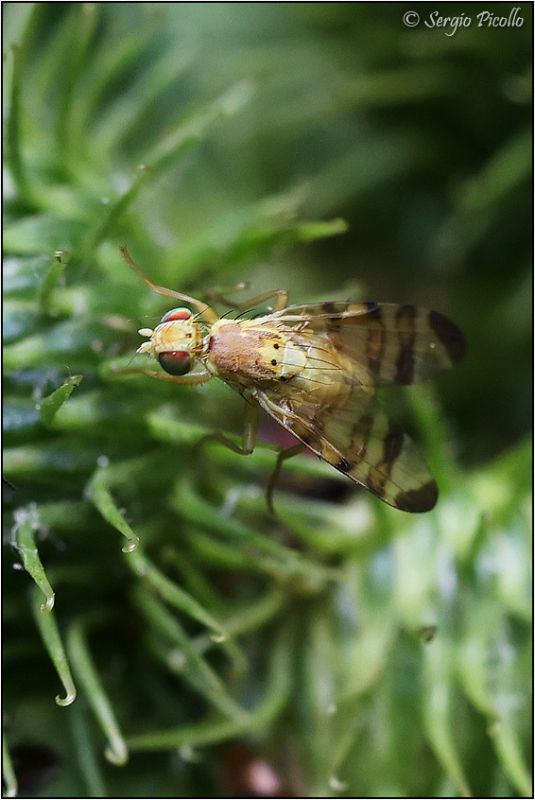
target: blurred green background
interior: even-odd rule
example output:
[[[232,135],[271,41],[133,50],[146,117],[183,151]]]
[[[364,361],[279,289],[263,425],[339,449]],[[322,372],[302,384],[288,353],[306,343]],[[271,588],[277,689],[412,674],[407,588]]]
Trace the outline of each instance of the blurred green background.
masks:
[[[410,5],[362,3],[5,3],[4,8],[5,123],[4,238],[4,781],[6,794],[38,797],[403,796],[528,796],[531,792],[531,230],[531,4],[518,4],[522,27],[478,27],[479,3],[438,4],[441,16],[469,16],[473,24],[456,30],[425,26],[436,6],[418,2],[420,25],[410,28],[402,20]],[[287,287],[292,302],[350,298],[417,303],[443,311],[461,326],[469,342],[466,362],[434,383],[398,393],[398,413],[421,444],[442,491],[432,513],[416,517],[389,509],[311,457],[287,462],[276,493],[277,521],[266,512],[265,488],[283,432],[264,421],[256,454],[244,460],[217,444],[195,445],[206,432],[241,433],[242,400],[216,380],[196,390],[113,373],[130,363],[139,341],[137,327],[153,325],[170,305],[150,292],[121,259],[117,245],[124,242],[147,272],[160,283],[202,297],[205,289],[247,280],[253,293]],[[513,5],[493,3],[484,10],[508,18]]]

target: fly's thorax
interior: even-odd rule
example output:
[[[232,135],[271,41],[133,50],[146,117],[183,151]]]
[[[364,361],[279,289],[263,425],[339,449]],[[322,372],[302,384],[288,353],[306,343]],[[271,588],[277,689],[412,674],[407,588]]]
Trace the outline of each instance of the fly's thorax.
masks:
[[[280,359],[280,371],[279,378],[283,381],[287,381],[301,373],[306,368],[307,362],[307,351],[305,347],[299,344],[286,335],[282,351],[282,355]]]
[[[306,350],[291,339],[291,334],[281,331],[275,323],[269,322],[267,318],[258,318],[253,320],[236,321],[232,320],[220,320],[214,324],[211,330],[205,364],[211,373],[228,381],[237,382],[243,386],[255,385],[288,381],[306,367]]]

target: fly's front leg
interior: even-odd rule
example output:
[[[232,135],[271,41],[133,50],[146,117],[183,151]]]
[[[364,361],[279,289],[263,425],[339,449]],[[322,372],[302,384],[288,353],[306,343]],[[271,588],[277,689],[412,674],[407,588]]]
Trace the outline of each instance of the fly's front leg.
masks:
[[[223,444],[235,453],[242,455],[248,455],[253,452],[256,441],[256,435],[258,420],[258,407],[247,402],[245,412],[244,425],[242,443],[241,447],[235,443],[222,433],[209,434],[199,439],[198,446],[208,441],[217,441]]]
[[[201,318],[210,325],[219,319],[219,315],[208,305],[190,296],[157,284],[148,277],[138,266],[134,261],[125,245],[121,245],[120,250],[123,257],[127,263],[150,287],[155,292],[159,294],[186,302],[196,308]]]
[[[130,368],[113,370],[113,374],[119,376],[141,374],[159,380],[172,383],[186,385],[194,385],[204,383],[210,380],[212,376],[208,371],[187,374],[182,376],[174,376],[165,372],[146,368]]]
[[[273,502],[273,495],[280,473],[284,461],[302,452],[306,447],[302,444],[296,444],[295,446],[279,451],[277,459],[274,468],[270,477],[266,492],[267,503],[270,513],[275,516],[275,512]]]

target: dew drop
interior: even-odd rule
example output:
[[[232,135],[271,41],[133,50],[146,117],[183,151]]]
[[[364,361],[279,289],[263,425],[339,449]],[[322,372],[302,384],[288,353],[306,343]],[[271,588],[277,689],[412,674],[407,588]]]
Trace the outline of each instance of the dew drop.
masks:
[[[117,766],[122,766],[128,762],[128,751],[126,745],[122,739],[117,739],[111,743],[105,750],[105,758],[111,763]]]
[[[227,640],[227,636],[225,634],[221,633],[214,633],[209,635],[209,638],[215,643],[219,644],[224,642]]]
[[[187,663],[187,659],[183,651],[177,648],[173,650],[169,653],[168,659],[169,663],[172,668],[180,670],[184,669]]]
[[[122,547],[122,552],[126,554],[130,553],[136,550],[139,544],[139,538],[137,537],[129,539],[128,543]],[[144,575],[146,572],[145,567],[137,570],[139,575]]]
[[[178,748],[178,753],[179,757],[184,761],[190,763],[198,762],[200,760],[200,756],[196,750],[192,746],[188,744],[184,744]]]
[[[27,512],[25,508],[20,508],[15,510],[13,514],[16,526],[19,526],[25,523],[27,519]]]
[[[347,787],[347,783],[340,781],[335,775],[331,775],[328,781],[329,788],[334,791],[339,792],[344,791]]]
[[[233,513],[239,500],[242,493],[242,489],[234,488],[230,488],[226,493],[225,498],[220,510],[220,515],[224,517],[230,517]]]
[[[47,596],[46,602],[40,605],[40,609],[41,613],[46,614],[51,613],[54,607],[55,601],[55,594],[50,594],[52,595]]]
[[[13,562],[12,568],[17,571],[19,571],[23,570],[23,567],[21,563],[19,562],[15,562],[14,564]]]
[[[108,467],[110,462],[109,458],[105,455],[99,455],[97,459],[97,465],[102,468]]]

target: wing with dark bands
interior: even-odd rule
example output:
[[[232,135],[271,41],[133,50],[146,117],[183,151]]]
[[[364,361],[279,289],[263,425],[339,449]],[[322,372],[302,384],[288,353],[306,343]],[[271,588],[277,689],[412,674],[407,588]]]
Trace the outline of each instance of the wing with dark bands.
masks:
[[[288,322],[290,327],[302,320],[304,333],[326,334],[334,348],[366,369],[370,376],[370,383],[407,385],[429,378],[461,361],[465,353],[465,341],[462,333],[456,325],[440,313],[411,305],[402,305],[369,302],[364,303],[327,302],[316,305],[291,306],[273,315],[279,321]]]
[[[438,498],[438,489],[421,455],[411,440],[384,412],[363,388],[355,386],[343,406],[314,409],[307,398],[277,398],[267,393],[258,393],[257,399],[266,412],[291,432],[315,453],[355,482],[364,486],[389,505],[408,512],[424,512],[433,508]]]

